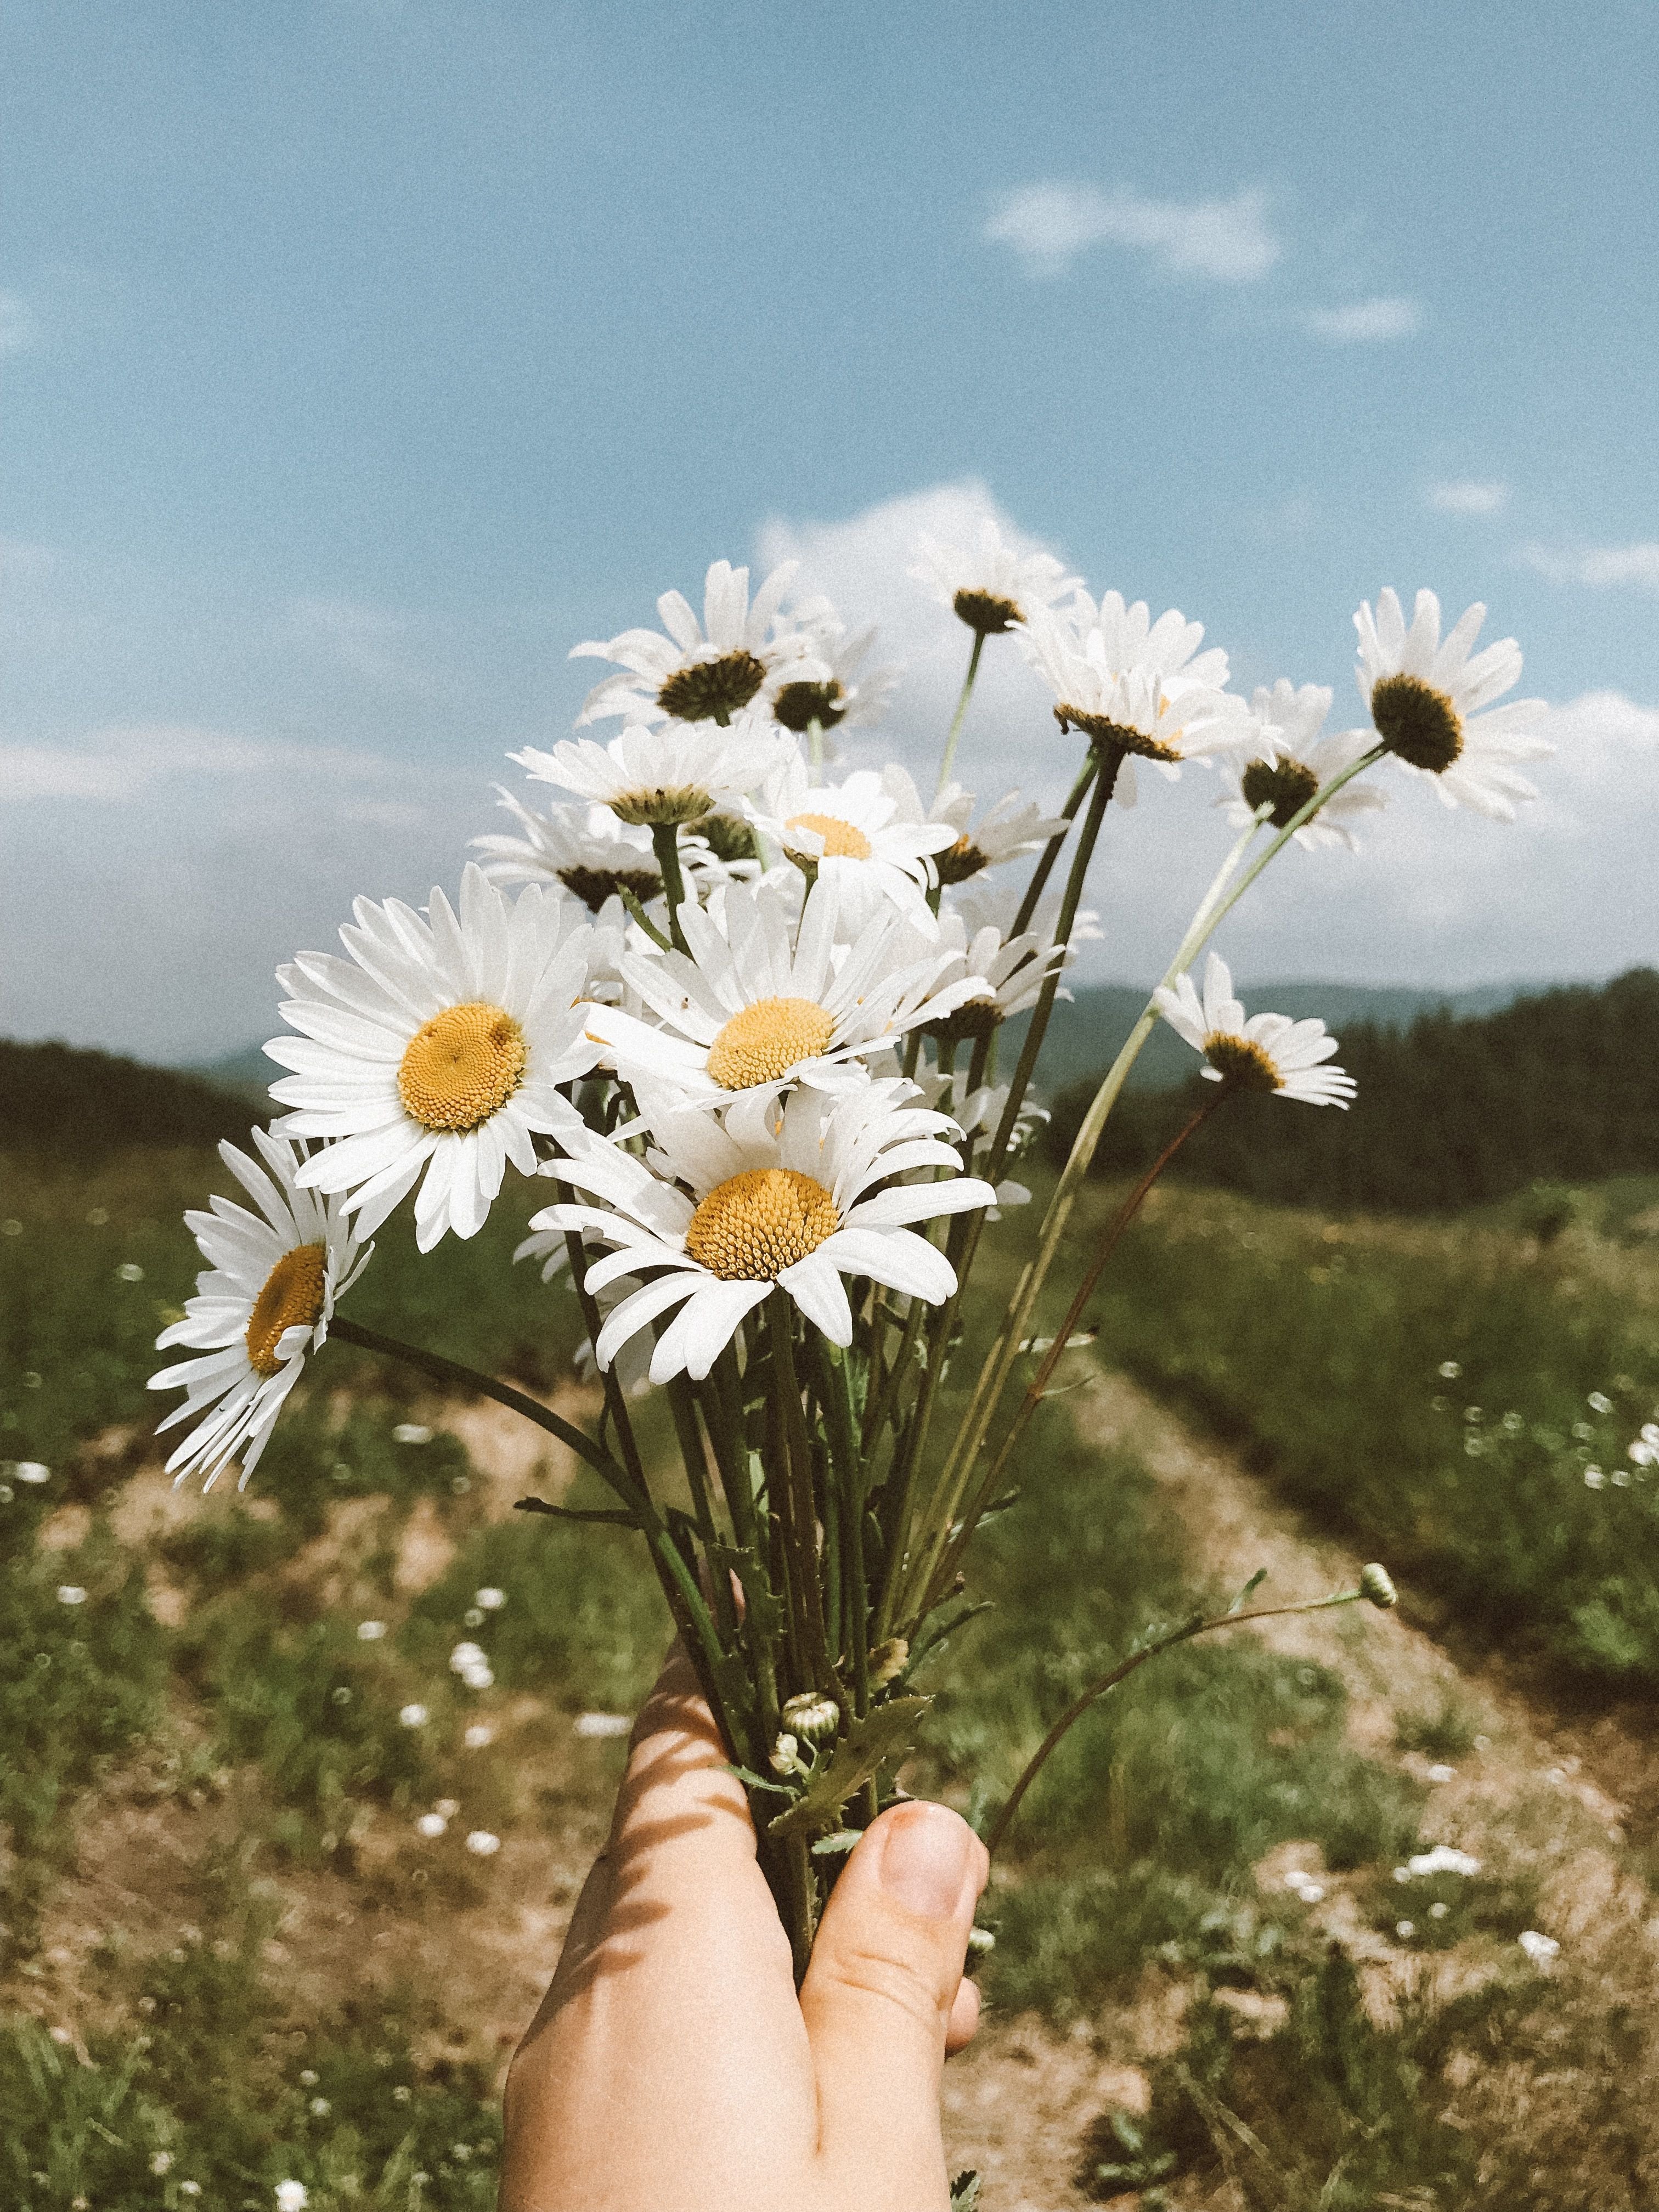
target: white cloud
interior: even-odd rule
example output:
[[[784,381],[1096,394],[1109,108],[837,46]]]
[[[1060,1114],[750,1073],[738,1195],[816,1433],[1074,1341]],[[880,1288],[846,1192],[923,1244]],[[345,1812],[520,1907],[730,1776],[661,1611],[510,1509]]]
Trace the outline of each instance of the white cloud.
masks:
[[[305,786],[395,778],[401,772],[396,763],[377,756],[343,749],[263,742],[189,725],[112,726],[94,732],[80,747],[58,747],[0,742],[0,803],[41,799],[77,799],[120,804],[136,799],[159,783],[183,776],[220,778],[282,775]]]
[[[1659,541],[1648,540],[1620,546],[1583,549],[1568,553],[1535,544],[1522,548],[1518,556],[1522,562],[1557,582],[1575,583],[1599,589],[1629,583],[1659,595]]]
[[[27,302],[14,292],[0,290],[0,356],[27,350],[38,343],[40,335],[39,324],[33,310]]]
[[[1109,193],[1097,185],[1041,181],[1000,195],[982,234],[988,240],[1011,245],[1034,276],[1063,275],[1079,253],[1097,244],[1112,243],[1147,252],[1172,272],[1238,283],[1262,278],[1279,259],[1283,246],[1268,223],[1267,196],[1258,189],[1243,190],[1231,198],[1186,203],[1152,199],[1126,188]]]
[[[1429,488],[1426,496],[1428,505],[1437,512],[1462,516],[1486,516],[1499,512],[1507,505],[1510,488],[1504,483],[1458,479],[1436,483]]]
[[[1342,345],[1387,343],[1413,335],[1421,328],[1424,318],[1420,302],[1404,296],[1376,296],[1335,308],[1310,309],[1304,319],[1309,331],[1326,343]]]

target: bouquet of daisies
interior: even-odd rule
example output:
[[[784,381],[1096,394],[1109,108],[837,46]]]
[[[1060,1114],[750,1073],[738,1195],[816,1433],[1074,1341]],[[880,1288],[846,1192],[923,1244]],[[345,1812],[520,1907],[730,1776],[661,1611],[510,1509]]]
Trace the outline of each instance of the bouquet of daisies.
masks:
[[[1088,592],[1049,556],[1006,548],[990,528],[970,550],[921,545],[916,576],[972,635],[967,675],[930,795],[900,766],[833,772],[836,734],[878,720],[893,681],[823,600],[795,601],[787,565],[750,598],[747,570],[710,567],[702,621],[678,592],[658,600],[660,625],[574,648],[612,664],[577,724],[622,723],[608,744],[581,736],[514,757],[547,801],[502,793],[512,830],[480,839],[454,903],[357,902],[339,955],[304,952],[283,971],[277,1121],[224,1158],[250,1200],[188,1216],[208,1265],[185,1316],[160,1340],[191,1354],[152,1379],[186,1395],[164,1426],[187,1425],[171,1469],[247,1479],[306,1361],[330,1333],[501,1400],[562,1437],[611,1491],[605,1508],[542,1507],[637,1529],[752,1806],[763,1864],[803,1971],[824,1893],[859,1832],[891,1797],[927,1700],[916,1669],[969,1607],[969,1550],[1123,1226],[1186,1134],[1243,1090],[1344,1109],[1354,1093],[1322,1023],[1244,1010],[1213,953],[1195,985],[1190,971],[1229,909],[1287,844],[1352,840],[1354,823],[1384,803],[1372,774],[1389,755],[1453,803],[1506,818],[1530,792],[1515,763],[1540,752],[1536,702],[1491,707],[1520,673],[1512,641],[1473,650],[1485,611],[1473,607],[1443,640],[1435,598],[1420,592],[1409,628],[1392,591],[1357,615],[1366,727],[1326,736],[1330,691],[1284,682],[1243,700],[1197,623]],[[1048,1023],[1080,942],[1099,933],[1085,888],[1107,806],[1133,805],[1141,764],[1172,779],[1192,760],[1220,772],[1235,840],[1081,1127],[989,1352],[965,1392],[951,1385],[975,1255],[1029,1194],[1016,1175],[1041,1116],[1034,1085]],[[420,1249],[478,1231],[510,1169],[547,1188],[521,1251],[579,1303],[605,1405],[592,1434],[501,1382],[354,1324],[337,1309],[370,1257],[374,1231],[410,1199]],[[1136,1054],[1160,1018],[1194,1048],[1211,1090],[1108,1227],[1054,1336],[1033,1338],[1034,1315],[1101,1131]],[[1010,792],[981,806],[951,773],[986,647],[1021,656],[1076,746],[1075,781],[1054,812]],[[683,1467],[671,1481],[643,1458],[631,1412],[641,1389],[665,1393]],[[1144,1644],[1056,1723],[991,1829],[993,1847],[1042,1761],[1082,1707],[1167,1641]],[[1316,1602],[1393,1601],[1386,1574],[1368,1567],[1355,1589]]]

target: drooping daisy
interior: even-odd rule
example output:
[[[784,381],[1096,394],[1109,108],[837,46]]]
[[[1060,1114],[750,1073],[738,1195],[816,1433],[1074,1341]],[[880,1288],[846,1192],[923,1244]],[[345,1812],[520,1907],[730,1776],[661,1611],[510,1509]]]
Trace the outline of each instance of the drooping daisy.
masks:
[[[197,1355],[160,1371],[149,1379],[150,1389],[185,1389],[186,1399],[158,1425],[161,1433],[189,1420],[197,1423],[166,1462],[178,1483],[204,1469],[204,1489],[241,1453],[240,1486],[248,1481],[308,1353],[322,1346],[337,1301],[359,1276],[374,1246],[362,1244],[337,1197],[323,1198],[297,1182],[305,1150],[256,1127],[251,1139],[264,1165],[226,1142],[220,1155],[259,1211],[215,1195],[206,1212],[191,1211],[185,1218],[210,1267],[199,1274],[184,1316],[157,1339],[157,1349],[185,1345]]]
[[[991,1186],[967,1176],[872,1189],[913,1169],[961,1166],[957,1152],[941,1139],[955,1127],[941,1114],[895,1102],[896,1085],[877,1085],[833,1098],[800,1088],[771,1116],[745,1115],[741,1138],[714,1115],[694,1109],[657,1113],[652,1124],[655,1145],[645,1160],[584,1132],[550,1171],[589,1194],[585,1202],[552,1206],[533,1218],[532,1228],[574,1227],[616,1249],[588,1271],[587,1288],[595,1293],[624,1274],[652,1276],[607,1317],[595,1350],[606,1368],[623,1343],[675,1306],[680,1309],[653,1350],[649,1375],[659,1384],[683,1371],[701,1380],[749,1313],[777,1285],[834,1344],[850,1344],[853,1320],[841,1276],[859,1275],[935,1304],[953,1293],[957,1276],[944,1255],[907,1225],[993,1204]]]
[[[805,765],[798,760],[768,784],[758,802],[750,801],[749,811],[758,830],[807,873],[834,883],[844,927],[857,932],[889,901],[927,938],[937,935],[937,922],[926,901],[936,878],[932,857],[956,842],[952,824],[921,819],[914,786],[902,769],[855,771],[838,785],[812,785]]]
[[[544,814],[533,811],[498,785],[498,801],[520,825],[521,835],[492,834],[472,838],[471,846],[485,856],[480,863],[486,876],[499,885],[553,882],[572,893],[593,915],[600,914],[609,900],[625,889],[646,906],[662,894],[661,878],[647,830],[622,822],[608,805],[560,806]]]
[[[307,952],[277,973],[289,998],[280,1012],[301,1036],[274,1039],[264,1049],[292,1073],[272,1085],[273,1096],[293,1109],[277,1126],[286,1133],[332,1139],[299,1170],[303,1186],[350,1194],[347,1205],[364,1233],[376,1227],[422,1177],[416,1208],[418,1248],[427,1251],[450,1229],[468,1238],[482,1225],[509,1162],[526,1175],[538,1166],[533,1135],[561,1130],[577,1117],[556,1087],[588,1072],[598,1054],[585,1032],[584,993],[593,935],[575,903],[532,884],[510,902],[473,862],[463,872],[459,916],[436,888],[424,915],[398,901],[356,902],[355,925],[339,933],[350,958]]]
[[[1264,804],[1271,805],[1270,825],[1282,830],[1319,790],[1350,768],[1374,744],[1373,738],[1363,729],[1322,736],[1334,696],[1329,687],[1309,684],[1296,689],[1282,678],[1270,689],[1257,687],[1251,701],[1251,757],[1231,773],[1231,787],[1216,799],[1238,827],[1243,827]],[[1310,820],[1293,832],[1295,842],[1305,847],[1340,844],[1354,851],[1358,842],[1347,824],[1360,816],[1387,805],[1386,793],[1358,779],[1334,793]]]
[[[1059,559],[1042,550],[1022,550],[1005,544],[994,520],[982,520],[975,544],[970,548],[949,547],[923,535],[914,547],[919,562],[908,572],[980,637],[1001,635],[1077,587],[1082,580],[1067,574]]]
[[[842,726],[867,726],[878,721],[902,672],[895,667],[862,668],[878,633],[873,626],[849,634],[834,617],[810,631],[811,651],[826,672],[817,679],[793,674],[778,688],[771,702],[775,721],[795,734],[805,734],[815,720],[824,732]]]
[[[975,799],[960,786],[951,782],[939,793],[931,811],[932,818],[947,823],[957,832],[954,843],[937,855],[936,865],[940,882],[947,886],[962,883],[987,869],[1034,852],[1067,826],[1061,819],[1045,817],[1036,802],[1022,799],[1018,791],[1012,791],[987,808],[976,823],[970,823]]]
[[[1231,971],[1213,951],[1207,959],[1201,1000],[1189,975],[1182,974],[1174,990],[1160,988],[1153,994],[1158,1011],[1177,1033],[1206,1058],[1202,1076],[1237,1089],[1267,1091],[1316,1105],[1346,1107],[1357,1091],[1353,1079],[1329,1061],[1339,1047],[1322,1022],[1264,1012],[1247,1019],[1243,1005],[1233,997]]]
[[[601,681],[585,701],[578,726],[615,714],[647,724],[667,718],[684,723],[726,722],[791,678],[823,680],[828,672],[798,626],[780,617],[780,609],[799,563],[786,561],[769,575],[750,603],[748,570],[720,559],[706,571],[703,623],[678,591],[665,592],[656,602],[663,631],[632,629],[607,641],[588,641],[573,647],[570,658],[593,657],[618,663],[621,672]]]
[[[961,1043],[986,1038],[1007,1018],[1034,1006],[1048,976],[1076,957],[1072,949],[1032,930],[1008,935],[1005,912],[965,911],[960,907],[942,915],[942,939],[952,951],[951,964],[944,971],[951,982],[963,984],[963,999],[948,1014],[933,1018],[927,1033],[939,1042]],[[1071,993],[1061,988],[1057,994],[1069,999]]]
[[[708,910],[685,906],[681,917],[690,953],[624,958],[623,981],[661,1026],[616,1009],[590,1015],[590,1027],[622,1075],[673,1085],[688,1098],[716,1106],[787,1081],[835,1090],[866,1081],[865,1057],[890,1049],[910,1029],[943,1018],[983,984],[947,949],[917,934],[889,905],[879,907],[849,945],[838,941],[839,895],[833,876],[819,876],[799,910],[781,889],[764,883],[753,892],[732,886]]]
[[[535,779],[554,784],[609,807],[622,823],[632,825],[684,824],[701,821],[723,800],[734,801],[787,766],[795,753],[794,740],[754,714],[744,714],[726,727],[711,721],[692,726],[676,723],[658,729],[631,726],[605,746],[591,739],[561,740],[550,753],[531,746],[510,757]]]
[[[1133,757],[1146,758],[1169,779],[1178,776],[1182,762],[1231,751],[1247,737],[1244,702],[1225,690],[1229,664],[1220,647],[1199,654],[1203,627],[1170,609],[1152,623],[1145,601],[1127,607],[1115,591],[1097,608],[1080,592],[1066,614],[1042,609],[1021,627],[1030,659],[1055,692],[1054,716],[1063,731],[1075,726],[1101,749],[1115,749],[1123,755],[1113,795],[1120,805],[1134,804]]]
[[[1442,642],[1438,599],[1430,590],[1419,591],[1409,630],[1395,592],[1389,587],[1379,594],[1376,614],[1366,602],[1353,617],[1360,642],[1357,679],[1378,736],[1405,766],[1432,777],[1443,804],[1466,805],[1498,820],[1514,820],[1517,802],[1536,797],[1535,787],[1513,770],[1513,763],[1548,757],[1554,748],[1533,732],[1547,709],[1544,701],[1520,701],[1481,713],[1518,680],[1523,665],[1518,643],[1509,638],[1470,656],[1486,611],[1480,602],[1469,607]]]

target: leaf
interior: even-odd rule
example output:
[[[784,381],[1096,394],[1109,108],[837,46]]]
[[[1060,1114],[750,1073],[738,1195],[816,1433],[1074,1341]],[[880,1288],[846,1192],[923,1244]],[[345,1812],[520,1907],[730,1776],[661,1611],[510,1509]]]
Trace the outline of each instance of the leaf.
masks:
[[[769,1835],[780,1837],[835,1824],[843,1805],[884,1765],[898,1762],[912,1749],[915,1724],[933,1700],[926,1696],[896,1698],[872,1709],[862,1720],[853,1720],[847,1733],[836,1741],[829,1758],[816,1769],[797,1803],[769,1823]]]
[[[951,2184],[949,2203],[951,2212],[976,2212],[980,2203],[981,2177],[976,2170],[965,2170],[957,2175]]]
[[[743,1781],[750,1788],[756,1788],[793,1797],[794,1791],[778,1781],[763,1777],[750,1769],[739,1764],[726,1762],[723,1769]]]
[[[1268,1570],[1264,1566],[1255,1571],[1238,1593],[1228,1608],[1229,1615],[1237,1613],[1267,1578]]]

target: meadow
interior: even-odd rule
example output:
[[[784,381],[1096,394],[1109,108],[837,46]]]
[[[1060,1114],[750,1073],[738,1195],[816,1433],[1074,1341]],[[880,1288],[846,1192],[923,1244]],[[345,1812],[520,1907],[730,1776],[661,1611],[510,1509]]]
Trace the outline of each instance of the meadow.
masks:
[[[195,1256],[176,1214],[210,1186],[210,1154],[152,1150],[76,1164],[34,1152],[5,1160],[0,1239],[0,2200],[22,2212],[271,2206],[280,2180],[303,2181],[313,2209],[481,2207],[493,2201],[498,2079],[601,1827],[623,1754],[605,1727],[638,1705],[666,1638],[655,1584],[623,1537],[513,1514],[518,1495],[570,1480],[486,1406],[437,1401],[400,1370],[331,1346],[244,1495],[173,1496],[158,1474],[150,1343],[190,1288]],[[1538,1787],[1497,1802],[1506,1724],[1450,1664],[1376,1684],[1383,1622],[1366,1613],[1305,1642],[1237,1632],[1164,1659],[1079,1725],[1026,1802],[988,1901],[987,2053],[1013,2087],[1082,2045],[1127,2078],[1056,2150],[1071,2195],[1173,2206],[1637,2208],[1659,2194],[1659,2038],[1647,2016],[1641,1848]],[[939,1692],[913,1781],[984,1818],[1056,1711],[1149,1627],[1231,1595],[1204,1533],[1138,1435],[1109,1431],[1092,1376],[1121,1369],[1348,1558],[1382,1556],[1400,1572],[1409,1615],[1444,1643],[1502,1647],[1590,1704],[1649,1697],[1659,1673],[1651,1478],[1626,1449],[1659,1404],[1659,1255],[1643,1225],[1659,1189],[1631,1182],[1516,1202],[1460,1224],[1323,1218],[1184,1188],[1161,1194],[1101,1291],[1099,1347],[1072,1360],[1021,1457],[1018,1501],[988,1527],[969,1594],[988,1605],[920,1685]],[[583,1415],[569,1301],[507,1261],[533,1197],[518,1189],[475,1241],[421,1263],[394,1223],[351,1306],[357,1319],[495,1370]],[[1004,1228],[957,1368],[969,1375],[1028,1230]],[[1535,1971],[1516,1939],[1553,1925],[1566,1940],[1550,1972]],[[448,1663],[464,1638],[483,1650],[493,1683],[468,1688]],[[1479,1870],[1409,1861],[1475,1837]],[[1091,1190],[1079,1253],[1115,1194]]]

